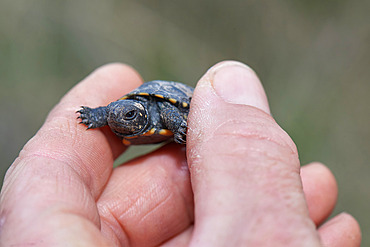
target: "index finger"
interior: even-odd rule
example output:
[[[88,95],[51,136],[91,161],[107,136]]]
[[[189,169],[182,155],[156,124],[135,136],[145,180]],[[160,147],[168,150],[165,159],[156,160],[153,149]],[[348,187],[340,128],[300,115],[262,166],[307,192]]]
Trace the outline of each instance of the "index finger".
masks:
[[[8,175],[15,169],[19,161],[36,157],[41,157],[56,160],[72,168],[81,178],[83,183],[87,185],[94,196],[100,195],[100,190],[105,183],[112,169],[113,160],[125,149],[118,138],[117,138],[109,131],[92,130],[86,131],[86,126],[78,124],[76,111],[82,105],[94,107],[108,104],[141,84],[142,80],[136,71],[127,65],[117,64],[110,64],[99,68],[69,91],[54,108],[49,114],[44,124],[34,137],[27,143],[21,152],[19,157],[9,170]]]
[[[81,104],[92,106],[103,105],[115,99],[136,87],[141,83],[141,79],[135,71],[127,66],[114,64],[105,66],[97,70],[76,86],[55,106],[38,132],[25,146],[18,157],[12,165],[6,175],[0,198],[0,226],[1,230],[0,245],[7,243],[15,244],[20,243],[35,244],[43,242],[46,246],[59,240],[55,239],[78,239],[79,243],[84,242],[89,246],[95,242],[99,247],[104,239],[85,233],[97,231],[100,221],[96,206],[96,201],[110,176],[114,159],[118,152],[123,150],[119,140],[115,139],[99,130],[86,131],[86,127],[78,124],[76,111]],[[73,226],[74,230],[64,231],[66,225]],[[113,144],[109,144],[109,139],[115,140]]]

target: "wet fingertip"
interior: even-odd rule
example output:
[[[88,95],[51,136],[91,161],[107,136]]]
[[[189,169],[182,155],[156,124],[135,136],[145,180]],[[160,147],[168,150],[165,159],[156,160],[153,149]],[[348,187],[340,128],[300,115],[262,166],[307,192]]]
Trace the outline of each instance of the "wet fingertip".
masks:
[[[301,174],[300,174],[305,195],[311,219],[315,222],[316,225],[320,225],[331,214],[334,209],[337,200],[338,194],[338,188],[335,177],[328,167],[319,162],[313,162],[309,164],[301,167]]]
[[[360,226],[357,220],[351,215],[346,212],[342,212],[336,216],[331,219],[320,227],[318,231],[322,242],[322,246],[331,247],[360,246],[361,244],[362,236]]]
[[[312,162],[308,164],[301,167],[301,173],[305,173],[305,174],[309,173],[310,174],[315,174],[319,177],[325,177],[326,182],[327,181],[330,181],[335,186],[337,186],[335,177],[331,170],[325,165],[323,163],[319,162]]]

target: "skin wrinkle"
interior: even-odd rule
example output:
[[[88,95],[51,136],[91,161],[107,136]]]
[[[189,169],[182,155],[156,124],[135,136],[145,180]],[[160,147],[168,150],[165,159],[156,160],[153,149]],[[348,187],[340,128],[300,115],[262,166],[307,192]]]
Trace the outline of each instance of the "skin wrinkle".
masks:
[[[175,188],[177,193],[183,201],[183,205],[185,205],[185,206],[189,221],[190,222],[192,222],[194,217],[189,207],[186,207],[186,205],[192,204],[193,203],[188,203],[185,196],[182,192],[183,190],[178,187],[183,184],[183,181],[178,182],[174,180],[180,177],[186,182],[185,180],[190,180],[189,173],[189,169],[186,160],[184,160],[180,166],[181,168],[175,173],[182,173],[181,177],[177,175],[175,177],[174,174],[173,174],[167,177],[171,177],[171,184],[170,184],[165,187],[171,188]],[[168,171],[163,167],[158,168],[161,169],[166,173]],[[168,159],[163,159],[163,162],[168,162]],[[186,178],[185,176],[186,173]]]
[[[117,212],[121,216],[117,216],[116,219],[131,225],[131,218],[135,220],[136,215],[132,214],[137,208],[141,208],[143,204],[148,204],[148,207],[144,210],[143,214],[137,215],[141,218],[134,221],[136,225],[140,222],[144,223],[150,221],[151,214],[155,216],[154,210],[170,200],[169,198],[183,198],[183,195],[177,195],[174,187],[183,186],[184,181],[188,179],[188,172],[182,168],[185,159],[179,158],[184,155],[183,151],[180,155],[179,153],[170,152],[172,147],[178,149],[178,145],[170,144],[171,145],[153,152],[151,158],[149,155],[132,161],[126,164],[125,168],[130,167],[134,168],[137,163],[157,163],[162,164],[157,166],[150,166],[151,169],[146,169],[142,171],[146,174],[135,174],[135,177],[130,176],[130,181],[124,180],[127,184],[135,183],[136,177],[140,177],[146,181],[146,177],[156,177],[161,178],[158,183],[153,182],[154,187],[144,182],[143,187],[139,185],[134,188],[145,192],[140,194],[139,194],[132,191],[133,198],[127,198],[126,194],[121,195],[126,198],[126,200],[120,204],[115,204],[115,206],[108,202],[109,208],[111,213]],[[99,204],[106,203],[104,198],[110,198],[110,195],[106,194],[101,197]],[[180,173],[181,173],[180,177],[180,181],[172,179],[174,178],[179,179],[179,176],[174,176],[174,173]],[[129,206],[121,213],[123,204]],[[187,203],[184,200],[184,204],[179,207],[186,207]],[[109,186],[120,187],[120,185],[112,184]],[[136,240],[131,239],[131,244],[135,244]],[[183,227],[184,221],[180,225],[174,227]],[[172,169],[167,169],[168,165],[172,167]],[[119,176],[119,172],[117,174],[113,176]],[[111,209],[113,205],[116,209]],[[128,226],[129,225],[125,225],[127,230]],[[151,201],[155,203],[147,203]],[[99,207],[101,211],[104,209]],[[105,212],[101,213],[105,216]],[[149,198],[154,198],[154,201]],[[127,195],[131,197],[130,193]],[[172,154],[169,157],[168,154]],[[170,205],[166,207],[172,207]]]
[[[269,192],[276,197],[276,192],[275,194],[273,189],[271,189],[275,186],[271,186],[268,184],[263,187],[265,187],[265,192],[271,191]],[[256,212],[256,213],[260,213],[262,209],[259,206],[258,209]],[[276,204],[277,203],[269,203],[268,206],[272,206]],[[209,174],[211,173],[207,170],[208,171],[204,171],[204,174]],[[274,180],[270,180],[271,185],[274,185]],[[291,195],[292,200],[294,201],[295,195]],[[213,163],[210,161],[203,161],[206,163]],[[285,207],[288,206],[289,206],[289,200],[286,205],[285,203]],[[210,169],[215,169],[215,168],[211,166],[212,167],[207,167]],[[284,187],[280,187],[281,190],[284,191]],[[267,206],[267,210],[271,210],[271,208]],[[222,176],[225,176],[225,174],[226,173],[222,172]],[[300,185],[297,185],[297,188],[300,188]],[[276,201],[279,201],[279,198],[276,198]],[[252,224],[253,225],[250,221],[248,224],[248,225]],[[232,163],[232,161],[229,160],[229,163]],[[295,176],[298,176],[298,173],[296,173]],[[297,208],[292,208],[295,210],[297,210]],[[285,236],[288,238],[289,238],[289,236]],[[228,146],[227,144],[224,146]],[[208,157],[207,155],[204,157]],[[287,185],[290,183],[286,183]],[[266,188],[267,189],[269,190],[266,191]],[[262,215],[259,216],[263,217]],[[289,209],[284,209],[287,210]],[[251,183],[253,183],[252,181]],[[261,196],[263,196],[262,194]],[[300,196],[299,194],[298,196]],[[212,154],[212,151],[211,152]],[[290,180],[291,182],[291,179]]]
[[[18,156],[13,163],[7,171],[4,178],[4,183],[2,187],[0,196],[2,202],[2,198],[8,198],[10,197],[6,195],[9,193],[10,188],[14,188],[15,187],[14,184],[17,180],[17,178],[21,175],[22,169],[17,168],[19,163],[21,162],[21,160]],[[23,149],[20,153],[24,152]],[[0,205],[1,207],[1,203]]]
[[[98,210],[100,211],[99,215],[100,213],[101,220],[105,219],[104,221],[108,227],[110,227],[115,234],[121,246],[131,246],[131,239],[129,235],[125,225],[122,223],[120,219],[116,217],[116,216],[111,210],[108,206],[101,207],[105,210]],[[115,223],[120,227],[115,227],[114,223]],[[118,232],[112,229],[119,229],[119,232]],[[114,222],[111,221],[114,220]]]
[[[254,140],[269,143],[273,143],[281,148],[279,149],[287,150],[288,147],[289,153],[297,157],[298,161],[298,157],[296,149],[292,150],[291,147],[292,145],[285,140],[286,134],[282,129],[276,129],[275,122],[269,126],[261,123],[259,128],[255,122],[243,121],[235,119],[229,119],[228,121],[220,123],[214,130],[213,133],[208,134],[208,137],[201,142],[206,143],[211,143],[213,138],[221,138],[217,141],[227,141],[230,139],[235,138],[236,139],[235,143],[240,142],[238,145],[226,145],[226,149],[218,150],[216,152],[221,152],[228,153],[231,155],[237,154],[238,151],[242,151],[250,145],[240,144],[245,142],[241,139],[244,139],[248,143],[249,140]],[[195,149],[189,149],[194,151],[189,153],[188,155],[191,160],[190,164],[193,166],[200,162],[196,160],[200,158]],[[271,152],[263,154],[272,158]],[[276,134],[274,134],[278,131],[276,130],[280,131]],[[283,134],[279,133],[283,131]]]
[[[237,119],[230,119],[225,122],[218,125],[215,129],[214,134],[221,134],[233,136],[243,136],[247,138],[266,140],[273,142],[283,147],[289,147],[292,153],[297,152],[297,150],[292,148],[291,140],[287,135],[285,131],[278,127],[274,121],[268,122],[253,121],[249,121]],[[289,142],[286,141],[289,140]]]
[[[177,194],[179,194],[182,200],[183,204],[185,207],[188,218],[191,223],[194,221],[193,205],[193,201],[192,198],[194,197],[191,197],[191,201],[192,202],[188,203],[186,197],[182,192],[183,190],[179,188],[180,184],[181,183],[174,183],[174,187],[176,190]],[[190,180],[188,167],[186,165],[187,171],[186,173],[189,180]],[[192,207],[188,207],[185,205],[192,205]],[[191,190],[191,188],[188,189]]]
[[[152,202],[150,201],[154,201],[150,199],[160,198],[159,197],[164,193],[160,193],[163,191],[155,184],[152,184],[147,190],[147,191],[138,197],[134,204],[125,212],[127,213],[122,214],[121,217],[123,219],[128,215],[135,215],[136,217],[136,213],[132,213],[138,211],[135,209],[140,208],[146,211],[146,210],[150,210],[151,206],[153,206],[149,203],[148,205],[147,201]]]
[[[278,141],[273,141],[274,138],[270,138],[267,136],[261,136],[259,131],[254,132],[256,133],[251,132],[246,134],[242,134],[242,135],[235,133],[218,133],[213,137],[220,137],[222,141],[223,140],[227,139],[231,139],[233,138],[237,140],[233,142],[238,142],[239,140],[245,138],[247,142],[249,140],[254,141],[258,141],[262,143],[273,143],[283,148],[284,149],[286,149],[286,146],[282,146],[282,144],[277,142]],[[273,158],[273,155],[270,154],[270,152],[266,152],[266,150],[257,148],[255,147],[248,147],[244,145],[240,145],[236,146],[233,146],[232,149],[226,151],[225,154],[226,155],[232,156],[241,152],[245,150],[253,150],[262,154],[268,157]],[[292,151],[289,153],[296,156],[296,153]],[[206,141],[209,141],[213,138],[210,138]],[[223,149],[219,150],[223,152]]]
[[[215,172],[229,174],[236,178],[241,178],[241,180],[245,180],[246,177],[241,176],[241,174],[248,172],[253,174],[254,179],[257,183],[261,178],[259,174],[261,173],[265,176],[267,175],[272,178],[276,177],[276,175],[278,172],[280,177],[283,177],[289,181],[293,179],[294,180],[299,176],[299,172],[295,171],[290,172],[285,169],[273,169],[276,167],[281,167],[281,165],[277,165],[277,163],[281,163],[280,161],[271,161],[268,163],[276,163],[271,165],[262,167],[256,166],[254,164],[258,165],[259,161],[249,160],[244,163],[248,163],[248,165],[245,164],[241,165],[235,161],[234,163],[235,169],[230,169],[229,165],[224,167],[216,168],[213,166],[208,166],[203,168],[204,172],[208,173]],[[218,159],[228,161],[230,164],[235,158],[236,160],[240,159],[232,155],[230,156],[221,154]],[[273,178],[269,184],[274,185]],[[213,162],[208,160],[204,163],[211,163]],[[267,170],[267,173],[265,169],[270,167],[274,167],[272,168]],[[249,179],[252,175],[248,176]]]
[[[188,123],[188,130],[187,135],[189,138],[189,134],[192,138],[196,139],[194,140],[196,141],[187,143],[187,150],[191,150],[194,148],[189,148],[188,146],[189,144],[193,146],[197,143],[200,143],[204,137],[204,131],[199,127],[203,127],[203,123],[209,123],[215,120],[212,119],[209,114],[202,114],[203,112],[207,112],[207,109],[211,109],[213,107],[211,103],[207,97],[203,97],[203,95],[199,94],[200,95],[195,95],[198,89],[195,89],[193,98],[190,106],[188,119],[190,118],[193,120]],[[205,85],[201,84],[198,83],[197,88],[206,87]],[[215,92],[211,92],[215,95],[216,95]],[[193,129],[193,125],[195,126]]]
[[[237,146],[232,146],[234,147],[230,150],[225,151],[225,149],[217,150],[218,153],[229,158],[235,158],[235,156],[250,157],[259,157],[264,156],[271,159],[272,160],[278,161],[284,164],[286,160],[282,159],[281,156],[277,156],[273,154],[270,153],[272,152],[266,152],[266,150],[262,148],[258,148],[254,146],[250,145],[239,145]],[[238,142],[239,140],[239,136],[227,135],[220,134],[216,136],[221,138],[222,139],[230,139],[234,138],[237,140],[233,142]],[[256,141],[260,141],[262,146],[262,143],[270,143],[270,141],[268,140],[263,140],[265,139],[260,140],[257,136],[253,136],[249,139],[244,142]],[[297,155],[294,153],[291,154],[295,157]],[[258,166],[254,168],[254,169],[258,168]],[[274,165],[271,166],[274,167]],[[247,154],[244,153],[249,153]]]
[[[128,214],[126,213],[132,210],[129,209],[135,208],[135,205],[136,201],[132,202],[130,206],[128,206],[126,210],[121,213],[120,215],[116,215],[115,211],[119,211],[119,210],[122,206],[122,204],[118,203],[113,203],[115,204],[110,203],[106,203],[102,205],[101,204],[98,206],[99,214],[101,218],[102,222],[104,218],[104,220],[111,229],[119,229],[119,233],[118,231],[114,231],[122,246],[131,246],[132,241],[130,237],[129,231],[126,229],[130,228],[124,225],[125,220],[123,216]],[[116,226],[118,225],[119,227]]]
[[[103,236],[108,240],[108,238],[111,242],[111,245],[108,246],[114,246],[118,247],[123,246],[129,246],[127,243],[121,244],[118,236],[120,236],[120,234],[117,230],[117,229],[121,230],[121,228],[117,226],[114,226],[108,222],[108,220],[102,217],[101,218],[101,228],[100,230]]]
[[[134,212],[143,205],[147,204],[146,202],[150,200],[144,198],[153,197],[157,197],[158,193],[165,194],[161,192],[165,191],[166,196],[160,196],[161,200],[156,202],[155,204],[148,204],[149,208],[146,209],[144,215],[140,215],[140,220],[135,220],[136,224],[144,224],[153,213],[155,216],[155,211],[162,206],[168,202],[172,199],[174,195],[166,193],[169,191],[166,189],[162,189],[163,186],[159,186],[153,185],[151,189],[144,194],[140,196],[134,201],[131,204],[124,212],[120,213],[120,216],[116,216],[113,212],[117,210],[112,210],[112,207],[103,207],[107,210],[114,216],[115,220],[119,222],[120,227],[125,231],[125,234],[129,240],[129,233],[124,230],[129,228],[125,226],[124,227],[123,222],[129,218],[136,216],[130,212]],[[121,204],[114,206],[119,209],[122,205]],[[132,243],[133,240],[128,241]],[[170,186],[164,186],[166,188]]]
[[[158,228],[154,231],[158,233],[160,227],[161,231],[167,232],[171,229],[167,229],[171,226],[171,228],[178,228],[179,230],[179,232],[185,228],[181,225],[183,225],[182,223],[174,225],[175,224],[169,224],[171,225],[165,224],[164,225],[162,221],[158,221],[150,228]],[[154,213],[161,207],[167,203],[172,197],[173,199],[173,195],[169,194],[165,199],[158,203],[145,214],[139,222],[139,223],[144,221]],[[167,238],[170,238],[171,236],[167,234]],[[164,242],[159,240],[157,244],[160,244],[160,242]],[[168,206],[168,210],[171,211],[171,210]],[[154,237],[153,241],[155,239]]]
[[[188,203],[184,194],[181,192],[185,191],[178,186],[183,186],[184,182],[189,181],[190,179],[189,169],[187,161],[185,157],[185,151],[186,149],[185,147],[181,146],[181,152],[183,153],[180,155],[184,157],[181,161],[182,162],[177,163],[178,170],[169,174],[167,169],[163,166],[160,166],[156,169],[161,169],[165,177],[170,177],[171,179],[170,180],[166,179],[166,181],[170,181],[172,182],[165,187],[170,188],[176,188],[176,190],[178,194],[183,200],[183,206],[184,204],[188,215],[189,222],[192,222],[194,217],[191,208],[190,208],[185,205],[193,205],[193,202],[189,203]],[[178,161],[178,158],[174,157],[174,153],[170,152],[164,156],[161,156],[161,160],[157,163],[165,163],[170,164],[174,162]],[[168,154],[172,154],[171,155],[172,160],[167,159],[169,158]],[[176,174],[180,173],[181,175],[182,176],[176,175],[175,176],[175,172]],[[191,190],[191,187],[189,183],[189,188],[187,189]],[[181,181],[177,181],[178,178],[181,178]],[[179,146],[176,144],[172,145],[175,146]],[[177,156],[180,153],[176,153]]]
[[[98,217],[94,218],[88,217],[96,214],[89,212],[92,208],[86,207],[90,210],[78,210],[80,209],[73,210],[69,210],[74,207],[66,207],[57,203],[59,198],[47,197],[45,199],[52,199],[53,202],[56,198],[54,205],[56,206],[49,206],[43,210],[41,214],[35,215],[34,216],[35,219],[28,222],[34,225],[38,222],[43,222],[43,219],[56,215],[62,222],[66,217],[62,215],[73,215],[81,217],[88,220],[90,222],[95,222],[98,226],[99,222]],[[37,197],[43,197],[42,195],[36,192],[36,193],[31,190],[39,191],[38,187],[43,186],[43,188],[49,188],[49,186],[45,183],[49,180],[52,184],[54,180],[55,181],[52,177],[48,176],[45,178],[38,179],[37,177],[32,174],[28,174],[32,177],[38,181],[42,181],[42,184],[32,183],[36,186],[20,187],[19,186],[24,184],[21,182],[18,183],[17,189],[21,189],[23,194],[19,193],[20,198],[19,199],[12,197],[13,203],[8,201],[5,205],[12,206],[15,202],[15,205],[22,206],[19,202],[24,200],[25,195],[32,198]],[[34,163],[30,162],[26,162],[28,166],[19,166],[25,168],[33,170],[35,169],[29,167]],[[50,204],[51,200],[47,200],[38,201],[45,205]],[[31,204],[28,204],[29,210],[23,212],[26,213],[33,209],[35,205]],[[42,174],[43,167],[39,167],[41,168],[35,170],[39,173],[37,174]],[[47,238],[47,236],[40,235],[40,239]],[[84,192],[85,196],[88,190],[85,186]],[[38,202],[34,200],[28,200],[28,202]],[[27,230],[21,230],[21,232],[27,232]],[[76,201],[69,201],[73,204]],[[72,170],[68,170],[68,172],[73,172]],[[31,192],[27,192],[28,189]],[[36,205],[36,207],[41,207],[39,206]],[[92,204],[90,203],[85,205]],[[26,189],[22,189],[23,187]],[[53,170],[52,168],[49,169]]]
[[[19,163],[22,161],[26,162],[27,160],[31,160],[36,157],[43,157],[51,160],[58,161],[68,166],[78,174],[86,177],[80,181],[84,181],[85,185],[91,188],[91,182],[92,180],[89,172],[84,169],[76,170],[76,167],[86,167],[86,165],[80,166],[74,164],[78,163],[82,164],[84,163],[78,152],[72,148],[66,152],[63,148],[56,152],[51,153],[47,150],[48,148],[47,144],[50,140],[49,136],[53,136],[52,134],[55,130],[59,135],[61,134],[67,138],[67,140],[75,140],[74,136],[77,134],[70,134],[73,133],[78,133],[78,131],[70,131],[74,129],[70,127],[70,121],[64,121],[68,118],[61,117],[59,118],[49,118],[49,123],[45,124],[36,137],[35,137],[25,146],[24,151],[21,152],[20,156],[15,163]],[[33,143],[38,141],[40,139],[44,139],[46,140],[44,149],[33,150]],[[63,124],[57,127],[48,128],[49,125],[54,123],[55,121],[57,124],[59,119],[62,119]],[[9,171],[9,174],[16,170],[16,166],[12,166],[12,170]],[[71,151],[76,155],[70,156]],[[66,128],[69,131],[65,131]]]
[[[82,139],[81,131],[79,131],[75,128],[67,128],[72,125],[70,125],[70,121],[63,121],[63,124],[59,124],[59,126],[55,127],[54,122],[58,122],[58,118],[54,118],[40,130],[39,138],[46,140],[45,144],[46,143],[53,139],[56,134],[52,134],[55,132],[59,135],[65,136],[66,142],[60,140],[56,143],[64,143],[73,142],[69,145],[65,145],[58,149],[58,152],[54,152],[50,153],[48,146],[44,146],[44,151],[40,149],[36,151],[32,151],[36,154],[46,157],[57,157],[57,160],[61,161],[68,165],[86,179],[82,179],[93,191],[97,192],[96,198],[100,195],[99,188],[96,187],[94,181],[97,179],[92,180],[91,175],[91,171],[96,166],[86,165],[89,164],[97,164],[97,161],[84,158],[82,158],[80,153],[76,151],[81,148],[73,148],[76,147],[80,147],[81,145],[85,145]],[[101,153],[105,156],[111,156],[109,159],[113,161],[113,154],[111,153],[103,152],[102,145],[98,145],[89,148],[92,152],[96,152]],[[105,171],[102,175],[101,172],[94,172],[94,177],[98,177],[107,176]],[[87,155],[88,158],[93,156],[91,155]],[[80,168],[79,171],[75,169]],[[74,155],[70,155],[72,152]],[[77,128],[77,123],[75,125]],[[53,126],[51,128],[48,126]],[[32,141],[30,144],[32,145]]]
[[[65,167],[64,172],[60,172],[53,174],[53,176],[48,175],[44,175],[41,179],[44,187],[49,188],[45,182],[51,181],[48,183],[55,183],[58,185],[62,184],[64,186],[55,186],[55,190],[68,190],[77,186],[82,186],[82,190],[83,194],[78,196],[77,200],[70,201],[70,204],[76,204],[81,206],[86,209],[90,209],[87,205],[93,205],[94,200],[89,188],[88,188],[86,184],[80,182],[80,176],[75,170],[71,169],[65,169],[68,167]],[[97,212],[96,207],[92,208],[93,213],[86,213],[86,210],[82,210],[86,215],[78,213],[73,210],[59,210],[62,212],[69,212],[75,215],[80,215],[91,220],[95,224],[99,226],[100,222],[99,218],[96,213]],[[41,201],[45,204],[49,198],[56,203],[61,199],[59,198],[50,197],[45,200]],[[42,166],[37,170],[40,175],[45,171],[45,168]],[[30,164],[32,166],[32,162],[28,162],[28,169]],[[92,218],[86,216],[91,215],[96,216]],[[27,194],[33,195],[37,193],[24,193]],[[34,173],[33,172],[32,177],[36,177]],[[83,202],[85,204],[78,203],[78,201]],[[67,183],[60,181],[68,181]],[[51,193],[56,193],[55,191]],[[56,194],[61,194],[60,192]],[[35,169],[32,170],[35,171]]]
[[[25,160],[40,157],[46,158],[54,161],[58,161],[63,164],[69,167],[71,170],[75,171],[78,176],[83,178],[80,179],[80,182],[83,182],[90,190],[94,191],[98,190],[92,188],[92,182],[93,180],[90,173],[85,169],[76,169],[79,168],[88,167],[85,165],[80,166],[74,165],[78,163],[80,164],[84,164],[83,160],[77,152],[73,149],[72,148],[72,153],[74,153],[77,155],[72,156],[65,155],[71,151],[60,152],[56,152],[44,151],[41,149],[38,151],[32,152],[21,158]],[[77,163],[76,160],[80,160]]]
[[[293,170],[290,168],[285,169],[284,167],[291,164],[299,164],[296,154],[289,154],[289,148],[288,151],[287,157],[292,156],[291,160],[282,159],[278,154],[283,152],[279,150],[275,151],[273,155],[260,154],[261,150],[260,149],[252,149],[249,147],[256,147],[256,144],[248,145],[251,140],[249,139],[245,139],[241,142],[239,138],[235,138],[242,148],[235,152],[235,149],[230,150],[220,149],[219,150],[218,145],[214,145],[214,148],[209,150],[210,153],[218,153],[218,159],[224,159],[229,165],[234,164],[235,168],[226,167],[224,166],[218,169],[212,166],[210,167],[203,167],[205,173],[209,175],[211,171],[213,172],[218,170],[222,173],[231,175],[234,179],[236,178],[245,180],[247,177],[240,177],[240,174],[249,174],[248,179],[252,184],[257,184],[261,181],[266,181],[267,183],[263,185],[265,193],[269,194],[274,198],[277,194],[282,196],[276,200],[288,198],[287,202],[294,201],[296,197],[292,193],[292,195],[285,193],[285,188],[292,187],[292,181],[296,181],[300,179],[299,172],[300,170],[298,165]],[[267,157],[269,159],[262,166],[257,158],[263,156]],[[277,143],[267,142],[267,145],[262,143],[261,146],[271,146],[268,150],[273,150]],[[300,194],[302,190],[302,185],[300,184],[293,183],[297,188],[297,193]],[[241,159],[238,157],[249,157],[242,166],[239,164]],[[259,179],[259,175],[261,173],[270,177],[270,179]],[[275,178],[281,180],[278,187],[276,187]],[[209,143],[219,143],[219,140],[210,140]],[[225,147],[234,147],[234,145],[226,144]],[[203,161],[206,163],[212,163],[212,161]],[[252,140],[253,142],[258,142],[261,140]],[[229,143],[231,138],[227,138]],[[282,148],[286,150],[288,148],[284,147]],[[252,165],[254,162],[257,166]],[[255,157],[257,161],[253,161]],[[258,154],[254,152],[257,150]],[[282,193],[275,193],[279,191]],[[282,147],[279,144],[278,147]]]
[[[147,198],[147,195],[152,191],[149,191],[144,194],[130,193],[131,194],[124,193],[121,195],[117,195],[122,203],[118,203],[117,201],[109,199],[109,200],[105,199],[105,197],[110,197],[110,195],[104,195],[101,199],[99,203],[99,205],[106,205],[102,207],[100,206],[98,207],[103,209],[105,208],[109,209],[110,212],[116,212],[115,215],[118,214],[117,219],[123,222],[125,218],[129,218],[137,215],[134,213],[138,207],[139,209],[144,201],[145,202],[148,201],[142,198]]]
[[[143,193],[140,195],[138,195],[134,198],[131,197],[125,200],[125,201],[130,203],[128,204],[124,203],[125,207],[125,210],[121,212],[119,218],[123,221],[125,217],[129,217],[134,216],[137,214],[135,213],[137,208],[141,208],[143,202],[147,201],[142,198],[147,198],[148,191],[147,193]],[[117,206],[117,208],[120,208],[120,206]],[[129,196],[127,195],[126,195],[127,197]]]
[[[274,153],[270,152],[272,154],[268,156],[263,149],[255,148],[251,148],[247,145],[248,143],[252,144],[251,141],[244,141],[246,148],[241,149],[237,152],[233,152],[232,154],[228,154],[226,150],[220,150],[216,147],[213,151],[217,151],[221,157],[225,157],[225,161],[229,161],[230,164],[232,159],[237,161],[244,160],[244,165],[235,165],[237,170],[237,168],[251,172],[254,174],[258,174],[259,171],[265,175],[271,173],[273,174],[285,172],[294,172],[295,176],[299,176],[299,166],[297,165],[296,169],[289,169],[290,163],[296,163],[296,158],[294,154],[291,155],[291,160],[282,159],[282,157],[275,154],[279,152],[279,150],[273,150]],[[262,156],[260,155],[265,155],[266,159],[265,163],[259,164],[261,163],[258,158]],[[243,157],[248,157],[248,159],[243,159]],[[270,145],[272,150],[274,146]],[[256,165],[252,165],[253,161]],[[253,140],[252,142],[259,142]],[[260,145],[264,145],[261,142]],[[271,144],[270,142],[266,144]]]
[[[280,205],[276,203],[271,205],[271,204],[266,205],[262,204],[259,204],[258,207],[254,207],[250,209],[250,213],[254,217],[247,217],[251,220],[248,223],[248,228],[244,230],[250,233],[243,238],[249,239],[243,243],[248,242],[249,244],[251,239],[256,240],[254,238],[249,236],[257,235],[260,230],[261,226],[263,226],[265,233],[266,238],[259,240],[263,242],[251,244],[249,245],[253,246],[275,246],[271,243],[267,244],[270,239],[276,240],[277,239],[285,239],[283,242],[287,244],[292,237],[289,234],[284,236],[284,231],[276,231],[275,227],[270,229],[268,222],[274,222],[276,223],[281,222],[285,222],[280,225],[285,228],[292,224],[286,224],[287,220],[289,223],[290,219],[285,216],[282,218],[275,215],[271,217],[267,214],[262,214],[259,212],[281,211]],[[294,217],[291,219],[294,224],[295,220]],[[291,232],[290,230],[285,232]]]
[[[287,162],[282,162],[279,157],[275,160],[267,161],[268,165],[260,166],[258,159],[254,161],[253,157],[260,157],[260,154],[249,154],[247,149],[247,153],[240,153],[236,155],[223,154],[221,150],[210,150],[211,154],[215,152],[219,153],[218,160],[225,160],[229,165],[216,168],[212,166],[203,167],[203,172],[207,174],[212,174],[216,172],[223,176],[228,174],[233,177],[232,181],[245,181],[246,178],[251,184],[260,184],[260,181],[265,181],[266,183],[259,185],[263,186],[265,193],[268,193],[275,198],[280,193],[276,193],[276,190],[282,191],[281,195],[284,197],[287,196],[284,192],[286,187],[291,187],[292,185],[291,181],[295,181],[299,175],[299,169],[293,170],[281,168]],[[239,156],[244,157],[249,157],[253,159],[245,160],[245,164],[240,165]],[[285,178],[284,183],[279,183],[279,187],[276,187],[276,178],[281,178],[281,177]],[[204,163],[213,163],[212,157],[206,156],[207,157]],[[261,173],[270,177],[270,179],[260,179],[260,175]],[[297,184],[298,191],[302,190],[301,184]],[[231,164],[234,164],[233,168],[229,168]],[[242,176],[239,174],[249,174],[246,176]]]
[[[173,196],[172,194],[168,194],[162,199],[158,202],[151,206],[151,208],[146,212],[145,213],[138,222],[138,224],[142,223],[144,221],[160,207],[167,203]]]

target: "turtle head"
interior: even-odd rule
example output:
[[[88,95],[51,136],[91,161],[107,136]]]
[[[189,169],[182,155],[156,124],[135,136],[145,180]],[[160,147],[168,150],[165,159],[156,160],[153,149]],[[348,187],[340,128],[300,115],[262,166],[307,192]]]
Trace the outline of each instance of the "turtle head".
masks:
[[[108,116],[107,120],[108,124],[114,133],[122,137],[127,136],[134,135],[140,133],[144,129],[145,129],[148,124],[148,115],[146,109],[143,104],[139,103],[138,101],[132,100],[126,99],[128,100],[120,100],[110,103],[107,107]]]

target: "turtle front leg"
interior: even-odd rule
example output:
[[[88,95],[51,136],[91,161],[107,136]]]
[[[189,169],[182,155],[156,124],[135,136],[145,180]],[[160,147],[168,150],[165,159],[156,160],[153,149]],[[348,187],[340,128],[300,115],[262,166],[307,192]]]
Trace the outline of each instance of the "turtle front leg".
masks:
[[[90,129],[102,127],[108,124],[107,121],[108,114],[107,111],[107,107],[89,108],[91,107],[81,106],[81,109],[76,112],[81,114],[76,118],[81,119],[80,125],[81,124],[87,125],[87,129]]]
[[[185,119],[184,118],[184,114],[179,111],[179,109],[172,105],[166,102],[163,102],[163,104],[161,108],[160,116],[162,121],[167,128],[169,130],[173,132],[174,136],[174,141],[177,143],[182,144],[186,144],[186,139],[187,123]]]

